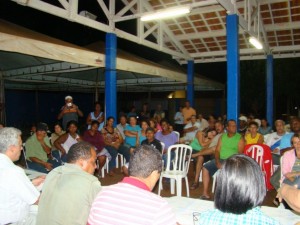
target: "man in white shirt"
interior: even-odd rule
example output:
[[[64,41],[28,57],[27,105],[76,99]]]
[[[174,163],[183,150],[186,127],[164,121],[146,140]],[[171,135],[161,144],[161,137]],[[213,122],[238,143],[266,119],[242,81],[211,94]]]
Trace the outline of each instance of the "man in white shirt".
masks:
[[[197,132],[200,128],[200,123],[196,121],[196,115],[192,115],[191,118],[190,122],[187,124],[185,126],[183,131],[185,135],[180,141],[181,143],[190,142],[194,139]]]
[[[30,205],[37,204],[40,194],[35,187],[39,185],[44,181],[45,177],[39,177],[30,182],[23,169],[13,164],[13,162],[19,159],[22,149],[21,131],[14,128],[8,127],[0,130],[0,201],[0,224],[8,224],[12,223],[25,224],[35,224],[35,215],[30,212]]]
[[[282,120],[276,120],[275,123],[276,132],[274,132],[270,134],[265,135],[265,144],[269,146],[273,154],[273,164],[279,165],[280,163],[280,148],[281,138],[286,134],[285,127],[285,122]],[[277,155],[274,155],[275,154]]]
[[[127,124],[127,119],[125,115],[121,115],[123,116],[120,116],[120,122],[117,126],[117,128],[121,135],[123,139],[124,140],[125,140],[125,136],[124,131],[125,127],[129,124]]]

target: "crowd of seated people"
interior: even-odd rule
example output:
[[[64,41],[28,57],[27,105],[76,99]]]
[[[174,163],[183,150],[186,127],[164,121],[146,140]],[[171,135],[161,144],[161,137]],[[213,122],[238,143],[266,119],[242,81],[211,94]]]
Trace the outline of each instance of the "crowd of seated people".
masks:
[[[191,107],[189,101],[185,101],[185,107],[181,106],[172,121],[175,125],[174,127],[166,117],[167,113],[162,109],[162,105],[158,103],[156,111],[151,115],[148,104],[144,104],[140,114],[134,106],[127,115],[120,115],[119,124],[115,126],[116,118],[110,117],[105,118],[100,104],[96,101],[94,110],[86,117],[86,130],[79,132],[78,127],[78,116],[83,116],[78,106],[74,104],[72,96],[67,96],[58,118],[63,120],[63,126],[58,122],[54,124],[54,132],[48,138],[49,127],[44,123],[39,123],[34,127],[32,135],[25,142],[27,164],[29,168],[43,173],[48,174],[45,184],[45,190],[53,190],[58,185],[57,180],[71,186],[72,178],[68,181],[65,177],[73,173],[78,174],[79,178],[74,177],[74,182],[81,182],[81,175],[82,171],[86,172],[90,175],[85,178],[86,186],[82,186],[82,192],[78,191],[68,193],[71,199],[80,192],[80,196],[86,194],[90,201],[84,212],[76,220],[86,223],[90,207],[94,199],[96,199],[89,217],[89,224],[98,224],[97,219],[102,219],[106,216],[99,213],[100,208],[109,207],[101,202],[103,196],[100,185],[93,185],[99,176],[101,169],[109,159],[109,175],[114,176],[115,167],[118,154],[122,154],[127,162],[127,166],[123,171],[130,176],[137,177],[137,180],[127,179],[123,181],[125,187],[129,184],[148,191],[153,189],[153,181],[155,185],[163,166],[157,165],[144,174],[137,173],[132,157],[147,154],[153,150],[141,146],[154,147],[161,156],[155,159],[166,165],[168,147],[181,142],[190,145],[193,150],[192,158],[194,159],[194,180],[190,187],[191,191],[200,187],[199,179],[202,170],[203,192],[200,199],[210,199],[209,185],[211,177],[231,159],[234,155],[243,153],[246,144],[264,144],[268,145],[273,154],[274,164],[280,164],[280,158],[283,154],[283,160],[282,171],[277,180],[274,173],[273,178],[279,185],[275,187],[278,191],[279,199],[284,198],[289,203],[288,195],[283,187],[300,185],[298,178],[300,171],[299,135],[300,131],[300,118],[294,117],[290,122],[291,133],[286,132],[284,120],[275,120],[275,133],[265,120],[241,114],[238,121],[232,120],[226,120],[226,115],[217,118],[212,115],[205,117],[201,113],[197,114],[195,109]],[[58,201],[63,202],[67,198],[53,192],[41,196],[41,213],[38,219],[38,224],[44,224],[44,221],[54,221],[55,217],[49,218],[46,212],[50,211],[59,218],[63,216],[61,208],[51,211],[52,204]],[[258,200],[252,208],[246,208],[244,213],[253,209],[262,202]],[[94,189],[93,193],[85,192],[91,185]],[[170,224],[176,224],[172,215]],[[81,155],[76,155],[76,151],[81,149]],[[176,152],[171,151],[171,161]],[[283,174],[282,184],[278,182]],[[136,180],[145,181],[143,185]],[[225,214],[230,211],[219,210]],[[127,196],[121,195],[116,197],[122,198]],[[239,212],[231,212],[235,214],[242,214]],[[145,195],[151,199],[152,195]],[[144,164],[141,169],[146,169]],[[35,203],[31,200],[29,204]],[[95,197],[100,192],[99,197]],[[68,218],[71,222],[73,218]],[[165,208],[166,212],[170,209]],[[156,201],[160,201],[155,197]],[[78,213],[74,211],[70,213]],[[99,214],[99,218],[95,214]]]

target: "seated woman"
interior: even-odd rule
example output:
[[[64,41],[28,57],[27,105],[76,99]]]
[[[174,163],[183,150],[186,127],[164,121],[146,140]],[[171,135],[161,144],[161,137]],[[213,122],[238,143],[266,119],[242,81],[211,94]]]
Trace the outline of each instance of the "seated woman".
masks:
[[[113,176],[112,175],[114,174],[112,170],[116,167],[116,158],[118,154],[118,151],[120,147],[123,143],[123,139],[122,136],[117,128],[114,128],[114,118],[112,117],[108,117],[106,123],[106,124],[101,131],[102,134],[104,139],[105,147],[111,156],[111,159],[109,163],[109,175]]]
[[[258,133],[258,125],[255,121],[251,121],[248,125],[248,131],[245,135],[245,145],[250,144],[263,144],[264,138],[262,134]]]
[[[195,137],[190,144],[193,150],[193,154],[192,157],[196,160],[200,159],[201,158],[196,154],[204,148],[208,147],[212,141],[212,140],[217,134],[216,130],[214,129],[208,129],[206,132],[200,131],[197,132]],[[201,171],[202,168],[201,167],[205,161],[209,161],[210,160],[210,156],[204,156],[206,157],[201,157],[202,162],[198,163],[196,161],[196,165],[195,172],[196,170],[194,182],[191,186],[190,189],[195,189],[199,187],[199,178]]]
[[[262,119],[261,120],[261,126],[259,128],[258,132],[263,135],[264,135],[268,134],[272,132],[272,127],[269,126],[268,121],[264,118]]]
[[[56,122],[54,125],[54,131],[51,135],[51,140],[50,138],[52,146],[52,150],[55,150],[56,149],[54,145],[54,142],[62,135],[66,133],[67,132],[63,131],[62,127],[60,123],[61,122]]]
[[[97,154],[97,159],[99,163],[99,167],[97,172],[97,176],[100,177],[102,167],[105,165],[106,161],[107,156],[110,161],[111,159],[111,157],[107,150],[104,148],[105,144],[104,139],[101,133],[101,132],[98,131],[99,125],[100,123],[96,120],[95,120],[91,122],[91,124],[90,129],[85,131],[83,136],[83,140],[89,143],[94,146]]]
[[[201,213],[199,220],[199,224],[205,224],[224,225],[229,224],[242,225],[246,224],[257,225],[279,225],[280,223],[269,217],[264,214],[259,207],[262,203],[266,194],[266,190],[263,173],[257,163],[251,158],[244,155],[238,154],[230,157],[224,162],[217,178],[215,195],[214,199],[215,209]]]
[[[158,132],[157,127],[157,123],[155,119],[154,118],[150,118],[152,119],[149,119],[149,127],[153,128],[156,134],[157,130]]]
[[[81,140],[79,135],[77,133],[78,128],[78,124],[76,121],[72,120],[68,122],[67,127],[67,133],[64,134],[59,137],[54,143],[55,148],[59,150],[61,155],[61,161],[66,162],[66,155],[72,145],[77,143]]]
[[[292,150],[290,150],[285,153],[284,153],[282,161],[282,167],[283,183],[293,186],[298,187],[296,188],[300,189],[300,134],[294,134],[291,140],[292,146],[295,148]]]
[[[140,132],[139,130],[139,134],[138,137],[140,145],[145,139],[146,141],[146,131],[149,126],[147,122],[147,121],[144,120],[140,122],[141,128]]]

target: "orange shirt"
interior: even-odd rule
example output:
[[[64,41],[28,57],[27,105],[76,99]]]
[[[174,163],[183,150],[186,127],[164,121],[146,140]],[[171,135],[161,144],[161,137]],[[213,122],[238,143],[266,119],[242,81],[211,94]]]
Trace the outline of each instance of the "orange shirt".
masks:
[[[184,118],[184,124],[186,124],[190,121],[187,119],[190,119],[192,115],[195,115],[196,117],[196,112],[194,108],[190,107],[189,108],[189,109],[185,107],[182,109],[182,113]]]

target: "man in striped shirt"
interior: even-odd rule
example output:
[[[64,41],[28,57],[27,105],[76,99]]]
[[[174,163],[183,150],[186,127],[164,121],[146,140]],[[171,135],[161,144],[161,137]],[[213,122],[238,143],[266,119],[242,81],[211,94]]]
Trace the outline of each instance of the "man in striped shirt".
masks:
[[[98,225],[102,224],[111,225],[115,224],[122,225],[154,224],[159,225],[175,225],[176,223],[175,216],[166,200],[151,192],[160,176],[162,168],[162,159],[161,155],[154,147],[146,145],[142,145],[135,150],[131,157],[129,165],[129,177],[125,177],[120,183],[105,188],[101,191],[93,202],[88,221],[88,225]]]

